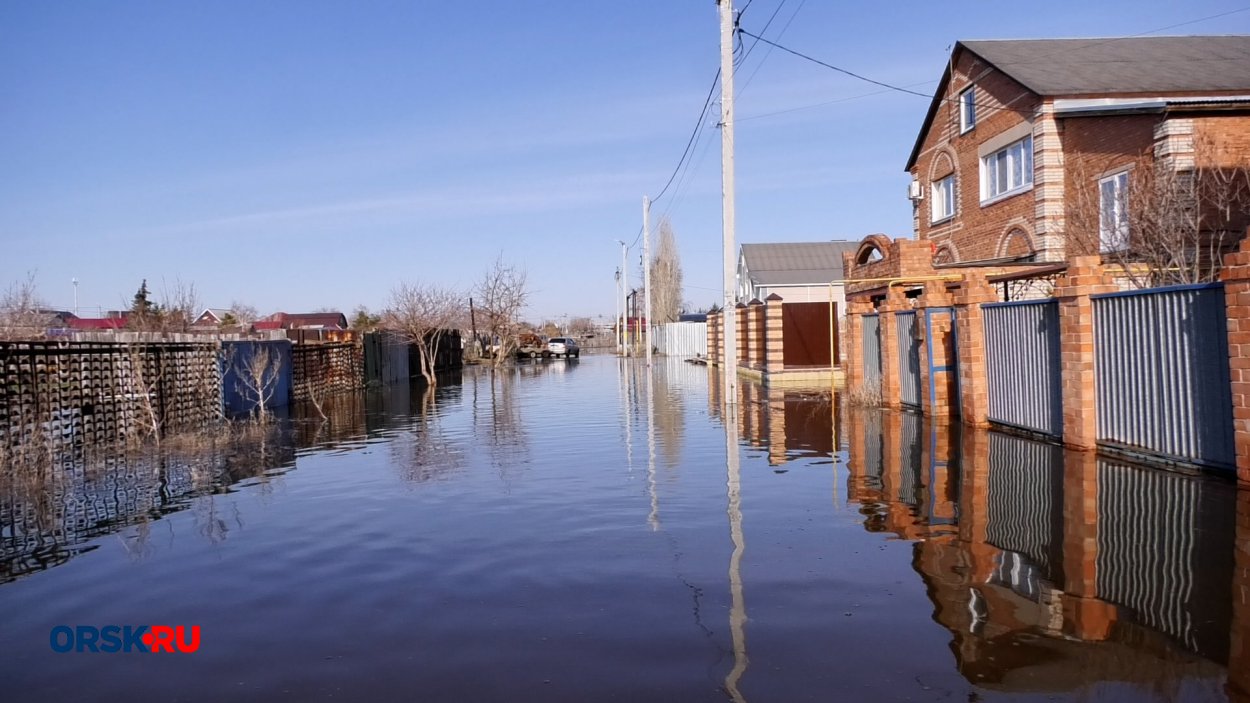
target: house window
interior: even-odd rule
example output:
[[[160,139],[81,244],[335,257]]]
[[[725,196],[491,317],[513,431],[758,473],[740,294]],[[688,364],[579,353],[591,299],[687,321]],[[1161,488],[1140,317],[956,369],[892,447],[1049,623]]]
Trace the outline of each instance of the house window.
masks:
[[[1033,183],[1033,144],[1031,135],[982,158],[981,163],[981,199],[983,203],[1031,187]]]
[[[933,182],[931,189],[931,222],[936,223],[947,219],[953,216],[955,212],[955,179],[953,174]]]
[[[976,94],[975,87],[969,87],[961,93],[959,97],[960,115],[960,134],[964,133],[974,129],[976,122]]]
[[[1128,248],[1129,227],[1127,202],[1128,190],[1128,172],[1124,171],[1099,180],[1100,223],[1100,251],[1105,252],[1123,251]]]

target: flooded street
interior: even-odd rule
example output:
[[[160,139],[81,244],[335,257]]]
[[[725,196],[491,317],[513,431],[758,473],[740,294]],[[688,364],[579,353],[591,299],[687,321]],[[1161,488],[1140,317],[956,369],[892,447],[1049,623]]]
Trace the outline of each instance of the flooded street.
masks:
[[[930,426],[915,415],[852,411],[825,395],[744,385],[737,410],[724,410],[715,377],[702,367],[657,358],[652,378],[641,364],[604,355],[531,364],[497,371],[472,367],[429,392],[415,386],[334,399],[325,422],[299,410],[272,433],[238,438],[212,451],[102,460],[64,468],[55,482],[37,485],[9,476],[0,487],[0,697],[7,701],[87,700],[758,701],[841,700],[1249,700],[1250,680],[1250,498],[1225,481],[1130,466],[1012,436]],[[49,644],[53,627],[198,624],[201,647],[192,654],[57,653]]]

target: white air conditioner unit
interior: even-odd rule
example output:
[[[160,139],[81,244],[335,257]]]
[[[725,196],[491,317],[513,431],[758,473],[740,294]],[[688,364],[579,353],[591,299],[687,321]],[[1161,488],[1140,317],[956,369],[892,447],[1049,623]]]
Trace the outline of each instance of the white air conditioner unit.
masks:
[[[917,201],[923,199],[923,187],[919,181],[912,181],[909,185],[908,194],[908,198],[913,201]]]

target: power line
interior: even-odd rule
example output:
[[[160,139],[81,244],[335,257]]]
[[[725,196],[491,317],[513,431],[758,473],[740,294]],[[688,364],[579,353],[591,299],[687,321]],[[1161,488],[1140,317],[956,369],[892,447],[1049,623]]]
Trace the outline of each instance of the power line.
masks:
[[[739,28],[739,32],[796,56],[856,79],[892,90],[927,98],[934,97],[928,94],[919,92],[873,79],[828,63],[758,36]]]
[[[741,96],[749,86],[760,69],[770,56],[773,49],[771,45],[764,56],[741,87],[737,89],[738,96]],[[804,7],[806,0],[801,0],[798,6],[777,35],[775,40],[780,40],[794,20]],[[767,24],[761,32],[764,35],[767,31]],[[752,50],[758,43],[758,41],[752,44]],[[778,11],[782,7],[779,4]]]
[[[754,37],[774,47],[796,56],[843,74],[865,82],[883,87],[889,91],[893,91],[947,103],[959,104],[961,97],[948,98],[915,91],[908,88],[887,83],[870,78],[843,68],[838,67],[797,51],[750,33],[745,30],[739,29],[741,33]],[[990,104],[973,102],[975,107],[991,110],[1004,110],[1028,116],[1034,115],[1037,110],[1014,108],[1006,104]]]
[[[761,30],[761,34],[766,33],[782,8],[786,3],[787,0],[781,0]],[[754,49],[760,40],[757,38],[746,52],[741,61],[745,62],[746,59]],[[739,12],[737,20],[740,22],[742,14],[746,8]],[[739,25],[735,24],[739,34],[743,33]]]
[[[672,184],[691,150],[695,139],[703,123],[720,78],[720,70],[718,69],[707,95],[699,117],[678,163],[664,186],[658,194],[652,198],[653,202],[658,201],[667,191]]]

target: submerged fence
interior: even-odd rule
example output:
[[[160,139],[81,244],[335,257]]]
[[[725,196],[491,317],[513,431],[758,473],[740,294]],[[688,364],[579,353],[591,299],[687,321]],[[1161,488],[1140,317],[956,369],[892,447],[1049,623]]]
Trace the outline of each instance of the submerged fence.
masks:
[[[707,342],[708,336],[706,322],[676,322],[656,325],[652,328],[652,338],[656,352],[662,355],[678,357],[706,357],[708,352]]]
[[[1097,383],[1098,441],[1218,466],[1231,466],[1235,461],[1232,422],[1227,327],[1224,288],[1221,284],[1173,287],[1093,296]]]
[[[988,416],[990,421],[1055,437],[1063,436],[1062,389],[1060,381],[1059,306],[1053,299],[983,305],[985,324],[985,356],[988,387]]]
[[[354,342],[294,344],[287,340],[212,339],[190,343],[138,337],[134,341],[105,343],[89,342],[0,342],[0,456],[14,450],[53,450],[202,429],[227,415],[249,414],[262,404],[267,411],[298,400],[322,398],[364,387],[371,377],[384,384],[401,383],[420,375],[417,354],[392,339],[375,345],[376,368],[367,369],[365,344]],[[443,371],[461,367],[459,333],[445,334],[435,356],[436,370]]]
[[[217,344],[104,344],[68,342],[0,343],[0,450],[49,444],[77,446],[100,441],[176,431],[202,426],[221,417],[222,404]]]

